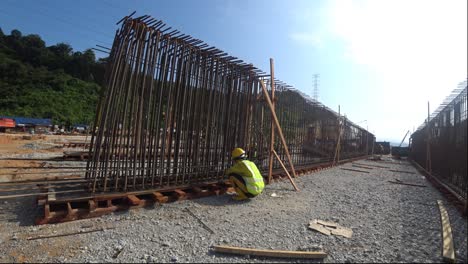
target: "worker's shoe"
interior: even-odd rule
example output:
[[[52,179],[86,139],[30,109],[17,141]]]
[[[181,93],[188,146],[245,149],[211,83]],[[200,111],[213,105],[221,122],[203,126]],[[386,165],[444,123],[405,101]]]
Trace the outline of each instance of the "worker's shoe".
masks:
[[[234,197],[233,195],[233,200],[240,201],[242,201],[248,199],[248,197],[239,195],[235,195]]]
[[[235,188],[237,195],[233,196],[233,199],[237,201],[240,201],[244,200],[248,198],[246,195],[240,188],[236,187]]]

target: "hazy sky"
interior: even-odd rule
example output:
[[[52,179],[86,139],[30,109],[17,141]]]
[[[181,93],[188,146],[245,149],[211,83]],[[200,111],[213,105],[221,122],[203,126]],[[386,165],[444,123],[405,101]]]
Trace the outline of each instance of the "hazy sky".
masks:
[[[25,34],[38,33],[50,45],[60,42],[68,42],[78,51],[98,45],[110,47],[119,19],[135,10],[138,15],[148,14],[165,22],[170,26],[204,41],[269,72],[269,57],[275,58],[275,77],[313,96],[313,75],[319,73],[319,101],[337,111],[339,105],[348,118],[375,133],[378,140],[399,142],[407,131],[419,126],[427,115],[427,101],[433,111],[452,90],[467,77],[467,0],[364,0],[360,1],[344,0],[325,1],[313,0],[295,1],[273,0],[196,0],[162,1],[152,0],[138,1],[84,0],[77,1],[65,0],[44,1],[2,0],[0,4],[0,26],[6,34],[16,27]]]

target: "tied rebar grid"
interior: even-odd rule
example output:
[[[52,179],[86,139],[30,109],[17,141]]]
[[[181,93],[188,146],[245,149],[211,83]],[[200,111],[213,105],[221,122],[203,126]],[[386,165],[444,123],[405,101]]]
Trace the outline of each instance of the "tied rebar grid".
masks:
[[[420,165],[466,200],[467,198],[468,179],[467,166],[467,123],[468,113],[467,108],[468,104],[467,99],[467,81],[460,83],[460,84],[428,118],[425,123],[418,127],[418,130],[411,135],[410,148],[410,157]]]
[[[136,18],[127,15],[122,21],[122,26],[116,33],[106,74],[106,88],[98,106],[89,152],[86,174],[92,192],[102,192],[153,189],[217,181],[225,179],[224,171],[231,165],[230,153],[233,148],[240,147],[245,149],[250,159],[257,163],[261,171],[266,171],[268,163],[271,123],[271,113],[265,102],[259,81],[263,80],[270,89],[268,75],[252,66],[200,41],[165,27],[163,22],[147,16]],[[276,111],[295,165],[304,165],[332,159],[338,135],[338,114],[280,81],[275,81],[277,103]],[[350,122],[345,122],[342,137],[342,158],[365,155],[365,139],[373,140],[373,136],[366,131]],[[275,148],[284,160],[285,153],[277,138]],[[280,168],[280,163],[274,162],[274,168]]]

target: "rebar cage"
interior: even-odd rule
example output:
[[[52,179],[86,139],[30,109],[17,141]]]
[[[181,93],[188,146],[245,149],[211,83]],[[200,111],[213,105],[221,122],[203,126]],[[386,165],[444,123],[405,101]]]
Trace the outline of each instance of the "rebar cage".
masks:
[[[411,158],[444,183],[466,200],[468,184],[467,165],[467,82],[465,81],[460,84],[431,115],[426,122],[419,127],[418,130],[411,135],[410,156]]]
[[[105,89],[98,106],[89,152],[86,177],[89,181],[91,192],[117,192],[174,186],[191,185],[225,179],[224,171],[231,165],[230,153],[233,148],[240,147],[245,149],[250,159],[257,163],[262,173],[268,169],[272,123],[271,111],[265,104],[260,82],[264,82],[271,92],[270,78],[262,71],[196,39],[164,28],[165,24],[148,16],[133,18],[128,16],[123,19],[121,27],[116,33],[109,59]],[[293,163],[297,166],[306,166],[314,163],[332,160],[337,144],[337,138],[341,136],[341,158],[348,158],[366,155],[374,141],[374,136],[362,128],[343,118],[330,109],[280,81],[275,81],[275,109],[291,153]],[[280,157],[285,158],[284,150],[277,139],[275,147]],[[280,164],[275,160],[273,168],[280,168]]]

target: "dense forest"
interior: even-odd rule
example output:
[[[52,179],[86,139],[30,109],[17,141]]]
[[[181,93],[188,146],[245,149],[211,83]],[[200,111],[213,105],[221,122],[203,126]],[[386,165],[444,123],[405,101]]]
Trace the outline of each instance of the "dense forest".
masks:
[[[55,124],[70,126],[77,123],[90,124],[93,120],[98,98],[103,82],[106,59],[96,60],[93,50],[89,49],[82,52],[74,50],[69,44],[61,43],[47,47],[39,35],[32,34],[25,36],[18,30],[12,30],[10,35],[5,35],[0,27],[0,116],[17,116],[43,118],[51,118]]]

